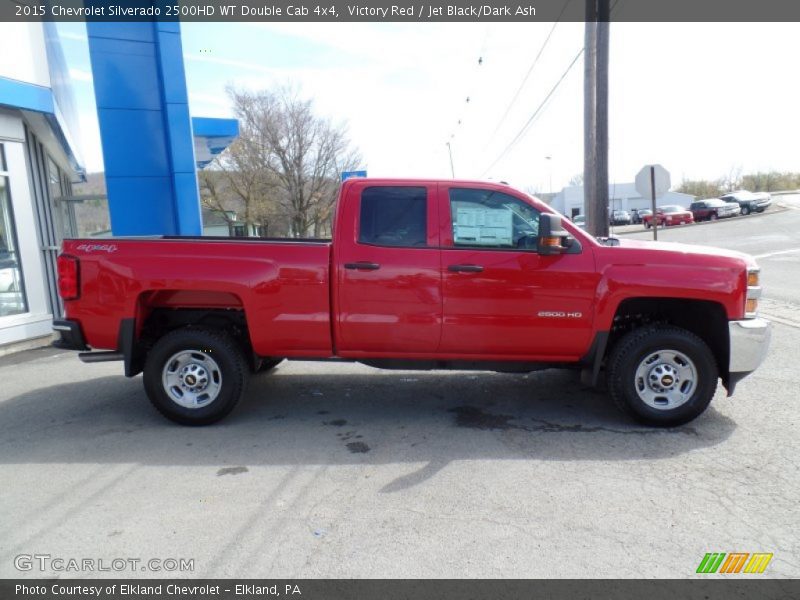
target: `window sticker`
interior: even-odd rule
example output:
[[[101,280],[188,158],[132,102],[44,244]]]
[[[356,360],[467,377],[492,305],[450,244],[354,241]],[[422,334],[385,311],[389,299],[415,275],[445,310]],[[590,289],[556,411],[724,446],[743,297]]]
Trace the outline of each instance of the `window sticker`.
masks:
[[[459,207],[456,211],[456,221],[454,225],[454,243],[459,244],[487,246],[513,246],[513,213],[505,208],[497,209],[481,207],[477,208],[467,207]]]

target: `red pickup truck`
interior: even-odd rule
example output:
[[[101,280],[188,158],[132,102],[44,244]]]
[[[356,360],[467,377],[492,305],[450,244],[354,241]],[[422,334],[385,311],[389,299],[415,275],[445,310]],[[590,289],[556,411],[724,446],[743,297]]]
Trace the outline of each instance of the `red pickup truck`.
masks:
[[[730,395],[738,381],[759,366],[767,351],[771,326],[757,316],[760,274],[753,259],[743,254],[710,248],[661,243],[593,238],[538,200],[502,184],[466,181],[350,179],[341,186],[332,239],[127,238],[65,241],[59,260],[59,290],[65,306],[65,318],[54,322],[59,347],[79,350],[83,362],[122,360],[127,377],[142,372],[147,396],[164,416],[182,424],[199,425],[215,422],[230,412],[242,396],[249,374],[268,371],[282,360],[346,360],[389,369],[460,369],[525,372],[554,367],[578,368],[589,385],[606,382],[613,400],[634,418],[651,425],[672,426],[690,421],[706,410],[720,379]]]

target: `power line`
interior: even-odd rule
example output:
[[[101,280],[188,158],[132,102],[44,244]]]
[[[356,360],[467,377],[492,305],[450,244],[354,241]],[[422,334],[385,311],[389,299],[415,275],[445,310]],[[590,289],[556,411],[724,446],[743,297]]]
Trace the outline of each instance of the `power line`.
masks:
[[[487,142],[487,145],[493,141],[500,128],[504,123],[511,109],[514,105],[519,97],[529,78],[539,61],[565,11],[571,0],[566,0],[561,10],[547,36],[523,79],[505,110],[501,118]]]
[[[524,136],[545,107],[549,100],[580,58],[586,49],[582,47],[572,60],[569,65],[528,120],[491,165],[482,173],[481,178],[494,167],[501,159],[505,157],[508,153]]]
[[[501,159],[505,157],[508,153],[524,136],[540,114],[546,107],[549,100],[579,59],[583,54],[585,50],[585,45],[578,52],[562,75],[522,128],[506,147],[482,174],[481,177],[485,176]],[[608,18],[617,11],[619,5],[621,6],[625,0],[614,0],[610,8]],[[569,1],[562,7],[559,17],[561,17]]]

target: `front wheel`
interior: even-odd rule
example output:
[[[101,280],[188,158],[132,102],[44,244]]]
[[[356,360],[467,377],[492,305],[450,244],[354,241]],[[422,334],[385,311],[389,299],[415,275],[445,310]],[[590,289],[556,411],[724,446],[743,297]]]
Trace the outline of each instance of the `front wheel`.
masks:
[[[712,213],[709,218],[710,221],[715,221],[718,219],[718,215],[716,213]]]
[[[749,207],[745,206],[743,208],[742,206],[741,213],[742,215],[746,216],[750,214],[751,210]]]
[[[712,352],[704,341],[689,331],[673,326],[648,326],[628,333],[618,341],[611,353],[608,363],[608,387],[612,397],[619,408],[637,420],[648,425],[666,427],[677,426],[693,420],[705,411],[715,393],[718,376],[718,369]]]
[[[650,222],[645,222],[644,225],[646,229],[650,229],[651,227],[652,226]]]
[[[207,425],[220,420],[232,411],[242,396],[247,383],[248,365],[240,348],[234,339],[224,332],[197,328],[186,328],[170,332],[159,339],[147,356],[143,377],[145,390],[151,402],[160,413],[172,421],[185,425]]]

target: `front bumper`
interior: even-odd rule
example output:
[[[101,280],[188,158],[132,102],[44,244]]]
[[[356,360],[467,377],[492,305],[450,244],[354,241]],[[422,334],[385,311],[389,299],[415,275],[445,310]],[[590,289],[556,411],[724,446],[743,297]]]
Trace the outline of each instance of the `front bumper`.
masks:
[[[760,318],[743,320],[729,321],[730,354],[729,359],[729,370],[731,377],[737,381],[758,368],[766,356],[771,338],[771,326],[769,322]]]

